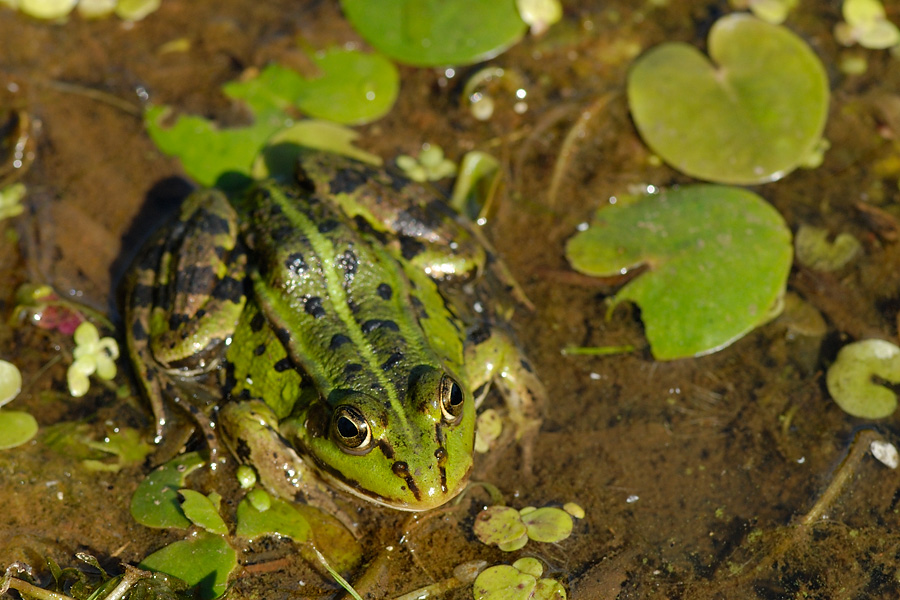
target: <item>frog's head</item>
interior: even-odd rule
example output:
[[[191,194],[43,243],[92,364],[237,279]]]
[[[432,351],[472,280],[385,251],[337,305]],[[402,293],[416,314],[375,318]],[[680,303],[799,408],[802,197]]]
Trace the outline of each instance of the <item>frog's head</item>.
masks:
[[[334,390],[325,401],[314,404],[306,414],[306,426],[298,430],[300,441],[326,478],[360,497],[401,510],[426,510],[442,505],[457,495],[465,486],[471,468],[475,425],[475,409],[472,394],[455,377],[441,369],[429,366],[422,366],[411,370],[402,398],[379,397],[355,390]]]

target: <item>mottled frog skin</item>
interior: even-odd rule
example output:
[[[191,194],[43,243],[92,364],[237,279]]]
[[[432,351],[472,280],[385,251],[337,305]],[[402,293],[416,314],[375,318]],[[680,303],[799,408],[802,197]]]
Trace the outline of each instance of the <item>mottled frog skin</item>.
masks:
[[[476,408],[473,392],[494,380],[505,396],[520,434],[535,431],[543,389],[494,310],[473,311],[470,307],[482,281],[494,281],[489,297],[506,286],[505,270],[472,226],[429,190],[392,173],[332,154],[309,152],[301,156],[295,181],[285,184],[265,180],[233,200],[214,190],[195,191],[185,202],[176,220],[152,238],[133,268],[128,284],[126,307],[129,352],[158,421],[158,436],[166,436],[171,400],[192,413],[214,448],[216,430],[238,459],[255,467],[263,483],[277,494],[321,503],[322,480],[366,499],[398,509],[423,511],[445,503],[464,489],[473,461]]]

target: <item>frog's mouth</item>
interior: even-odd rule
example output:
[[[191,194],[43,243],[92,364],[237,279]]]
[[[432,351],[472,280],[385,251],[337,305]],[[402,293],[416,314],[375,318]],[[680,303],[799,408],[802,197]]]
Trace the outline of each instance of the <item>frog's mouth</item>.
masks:
[[[406,495],[412,495],[411,500],[402,499],[403,492],[396,497],[390,497],[376,493],[363,487],[357,482],[331,472],[327,465],[319,464],[320,475],[332,488],[339,489],[364,500],[393,509],[412,512],[418,512],[430,510],[441,506],[456,497],[466,486],[468,479],[468,471],[458,482],[454,489],[433,488],[421,490],[412,475],[404,477],[407,487]]]

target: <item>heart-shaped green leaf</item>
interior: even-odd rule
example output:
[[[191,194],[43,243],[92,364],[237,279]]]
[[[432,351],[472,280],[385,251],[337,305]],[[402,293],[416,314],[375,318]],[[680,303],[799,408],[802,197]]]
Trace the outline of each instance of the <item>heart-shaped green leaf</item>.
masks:
[[[744,189],[713,185],[693,185],[619,202],[601,209],[590,227],[569,240],[566,251],[569,261],[576,270],[595,276],[613,276],[642,265],[649,269],[625,285],[611,301],[611,308],[623,301],[631,301],[640,306],[646,333],[655,359],[666,360],[705,354],[722,348],[777,314],[792,259],[791,235],[779,213],[758,196]]]
[[[812,153],[822,134],[827,114],[829,91],[825,68],[805,42],[786,28],[768,23],[746,14],[733,14],[718,20],[711,29],[708,41],[711,62],[694,46],[677,42],[661,44],[644,54],[631,69],[627,86],[628,100],[633,118],[644,141],[669,164],[688,175],[716,182],[750,184],[777,180],[797,167]]]
[[[469,64],[488,59],[498,54],[519,40],[526,32],[526,25],[518,14],[514,0],[496,0],[477,2],[466,0],[342,0],[341,4],[345,15],[360,35],[381,52],[401,62],[418,66],[443,66]]]
[[[894,413],[897,407],[897,399],[895,391],[883,383],[887,382],[893,384],[900,383],[900,348],[888,341],[877,339],[869,339],[849,344],[843,347],[837,355],[836,360],[828,370],[826,380],[829,392],[835,401],[844,411],[853,416],[870,419],[878,419],[887,417]]]
[[[146,557],[138,566],[144,569],[160,572],[179,578],[192,586],[197,586],[201,600],[210,600],[225,594],[229,576],[237,567],[237,554],[224,537],[206,532],[200,532],[188,539],[174,542]]]

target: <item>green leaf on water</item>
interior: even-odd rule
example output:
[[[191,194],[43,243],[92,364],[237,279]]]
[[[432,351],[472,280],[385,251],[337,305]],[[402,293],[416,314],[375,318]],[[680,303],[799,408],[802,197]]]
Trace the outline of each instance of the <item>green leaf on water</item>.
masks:
[[[192,586],[198,586],[200,599],[208,600],[218,597],[225,593],[229,576],[237,567],[237,554],[224,537],[206,532],[201,532],[189,539],[175,542],[146,557],[138,566],[144,569],[164,573],[180,579]]]
[[[219,514],[216,506],[212,499],[197,491],[186,488],[179,490],[182,497],[182,509],[186,517],[196,525],[214,534],[227,535],[228,529],[222,518]]]
[[[274,497],[266,510],[261,511],[254,507],[246,497],[239,503],[237,511],[237,523],[235,535],[252,540],[267,535],[278,535],[288,537],[298,543],[307,542],[311,537],[311,530],[307,519],[290,503]]]
[[[13,448],[24,444],[33,438],[38,430],[38,424],[32,415],[26,412],[20,411],[0,410],[0,450],[5,449]]]
[[[878,339],[869,339],[845,345],[839,352],[836,360],[828,370],[826,380],[829,392],[837,404],[847,413],[854,416],[869,419],[878,419],[887,417],[894,413],[897,407],[896,392],[884,384],[873,381],[874,377],[892,384],[900,383],[900,348],[889,342]]]
[[[342,123],[364,123],[380,118],[393,106],[399,87],[399,76],[395,66],[382,56],[340,49],[333,49],[314,55],[313,60],[321,72],[316,78],[305,78],[295,71],[277,64],[269,65],[252,79],[230,82],[223,86],[224,95],[245,102],[253,116],[253,123],[241,127],[221,128],[213,121],[194,115],[182,115],[169,124],[170,107],[150,106],[145,113],[144,120],[151,138],[162,152],[180,158],[186,172],[203,186],[237,187],[242,177],[249,178],[254,159],[275,133],[296,123],[296,109],[312,116]],[[338,125],[332,124],[332,129],[307,128],[302,131],[313,147],[331,147],[335,145],[330,136]],[[337,146],[346,147],[350,144],[343,137]],[[226,174],[234,180],[222,179]]]
[[[381,52],[401,62],[418,66],[442,66],[470,64],[494,57],[521,39],[527,28],[517,10],[515,0],[496,0],[488,2],[474,2],[467,0],[342,0],[341,5],[347,18],[360,35]]]
[[[188,528],[192,523],[185,515],[178,498],[178,490],[184,488],[186,479],[189,474],[204,464],[203,459],[195,452],[181,455],[161,466],[152,472],[140,483],[131,500],[130,511],[136,521],[145,526],[157,528]]]
[[[643,139],[660,157],[676,169],[694,177],[722,183],[751,184],[777,180],[801,165],[815,149],[823,131],[828,111],[829,93],[827,76],[822,63],[805,42],[786,28],[768,23],[746,14],[732,14],[717,20],[710,32],[708,42],[711,61],[693,46],[679,42],[664,43],[651,49],[636,61],[628,76],[627,93],[632,116]]]
[[[701,355],[719,350],[778,314],[792,258],[791,235],[779,213],[757,195],[743,189],[714,185],[693,185],[623,201],[599,210],[591,227],[568,240],[566,254],[573,268],[590,276],[613,276],[644,265],[648,270],[629,281],[611,300],[610,312],[619,302],[632,301],[640,307],[646,334],[655,358],[665,360]]]

